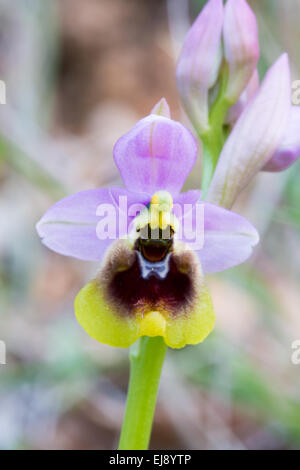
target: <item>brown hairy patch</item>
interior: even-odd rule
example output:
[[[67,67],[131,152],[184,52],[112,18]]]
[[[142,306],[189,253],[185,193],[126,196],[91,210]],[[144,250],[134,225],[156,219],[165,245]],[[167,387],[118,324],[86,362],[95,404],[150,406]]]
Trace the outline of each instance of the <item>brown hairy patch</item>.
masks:
[[[196,255],[178,242],[174,242],[174,247],[171,253],[169,271],[165,278],[161,279],[154,275],[146,279],[142,279],[140,264],[135,250],[131,248],[127,240],[121,240],[113,244],[106,257],[103,267],[96,278],[99,285],[104,292],[108,302],[122,315],[133,315],[137,312],[144,314],[150,311],[158,311],[173,315],[183,314],[191,310],[195,300],[200,277],[199,265]]]

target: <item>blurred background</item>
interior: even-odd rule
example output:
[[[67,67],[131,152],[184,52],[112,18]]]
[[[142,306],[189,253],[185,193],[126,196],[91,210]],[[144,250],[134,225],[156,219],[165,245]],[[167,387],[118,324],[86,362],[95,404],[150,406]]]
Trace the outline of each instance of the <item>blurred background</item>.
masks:
[[[128,351],[104,346],[91,339],[78,325],[73,314],[73,300],[78,291],[95,273],[99,266],[59,256],[42,246],[35,231],[35,223],[52,203],[63,196],[84,189],[121,183],[112,158],[112,148],[116,140],[140,118],[146,115],[163,95],[168,99],[174,117],[189,125],[180,107],[174,76],[176,61],[185,33],[205,2],[195,0],[0,0],[0,78],[7,83],[7,105],[0,105],[0,336],[7,346],[7,365],[0,365],[0,449],[116,449],[123,414],[128,378]],[[250,219],[260,232],[262,240],[250,262],[226,272],[208,277],[217,316],[217,328],[202,345],[168,352],[162,379],[151,444],[156,449],[300,449],[300,367],[291,363],[292,342],[300,338],[300,232],[300,162],[282,174],[261,174],[243,195],[235,209]],[[300,0],[251,0],[251,4],[257,15],[261,39],[261,75],[285,49],[290,53],[294,80],[300,79]],[[199,188],[201,167],[200,161],[188,181],[186,188]]]

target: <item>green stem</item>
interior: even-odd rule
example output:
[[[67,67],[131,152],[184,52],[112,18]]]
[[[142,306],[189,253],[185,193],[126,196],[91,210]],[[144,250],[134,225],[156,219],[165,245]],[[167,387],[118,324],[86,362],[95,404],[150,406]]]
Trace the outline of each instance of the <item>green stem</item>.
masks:
[[[223,133],[222,129],[215,128],[203,135],[202,136],[202,148],[203,152],[202,169],[202,180],[201,185],[202,193],[202,198],[204,199],[210,184],[217,164],[221,149],[224,143],[223,137]]]
[[[234,105],[235,103],[229,100],[226,96],[226,92],[228,84],[229,72],[228,65],[223,63],[223,68],[220,79],[220,84],[218,96],[214,104],[212,105],[209,118],[211,127],[216,129],[221,133],[227,113],[230,107]]]
[[[225,142],[226,138],[224,131],[224,124],[228,110],[235,103],[231,103],[226,97],[226,92],[228,81],[228,76],[229,72],[227,64],[224,62],[220,79],[220,83],[218,96],[210,111],[209,122],[209,129],[203,133],[197,132],[203,144],[203,158],[202,181],[201,188],[203,192],[202,198],[204,199],[212,179],[220,154]]]
[[[145,450],[148,448],[151,432],[161,371],[167,347],[162,337],[156,337],[152,338],[146,337],[142,337],[139,343],[135,344],[131,350],[130,355],[130,365],[131,363],[130,378],[125,414],[121,434],[119,446],[119,450]]]

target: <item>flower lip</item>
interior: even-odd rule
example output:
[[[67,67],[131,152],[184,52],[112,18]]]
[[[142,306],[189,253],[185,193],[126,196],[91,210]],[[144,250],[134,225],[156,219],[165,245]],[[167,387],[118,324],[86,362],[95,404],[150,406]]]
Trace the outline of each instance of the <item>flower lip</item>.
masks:
[[[83,288],[78,295],[75,302],[75,312],[79,322],[89,335],[100,341],[112,346],[127,347],[134,343],[140,336],[162,336],[169,347],[180,348],[188,344],[196,344],[202,341],[211,331],[214,325],[214,317],[213,308],[210,296],[204,281],[202,272],[196,255],[179,242],[175,243],[173,251],[168,255],[168,271],[166,275],[158,271],[150,274],[149,270],[143,274],[137,253],[129,242],[125,240],[120,240],[113,244],[106,255],[106,259],[97,277]],[[151,265],[159,269],[159,262]],[[146,271],[149,266],[145,265]]]
[[[187,307],[194,295],[193,281],[190,275],[186,269],[182,269],[181,262],[174,256],[173,243],[172,248],[166,251],[162,260],[153,262],[144,257],[142,251],[132,250],[130,265],[126,269],[110,271],[110,280],[107,285],[106,293],[108,301],[118,306],[121,315],[130,316],[142,311],[142,315],[152,311],[158,311],[167,316],[176,316],[183,309]]]

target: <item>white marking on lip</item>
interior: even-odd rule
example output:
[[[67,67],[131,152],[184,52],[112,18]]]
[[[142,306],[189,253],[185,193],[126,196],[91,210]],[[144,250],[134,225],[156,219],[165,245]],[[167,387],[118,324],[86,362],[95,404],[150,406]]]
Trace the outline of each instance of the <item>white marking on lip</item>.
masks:
[[[157,262],[150,262],[146,260],[145,259],[141,254],[141,253],[137,251],[138,258],[141,269],[142,278],[147,279],[150,275],[151,274],[156,274],[159,278],[164,279],[165,279],[169,271],[169,264],[171,253],[168,254],[164,259],[164,260]]]

